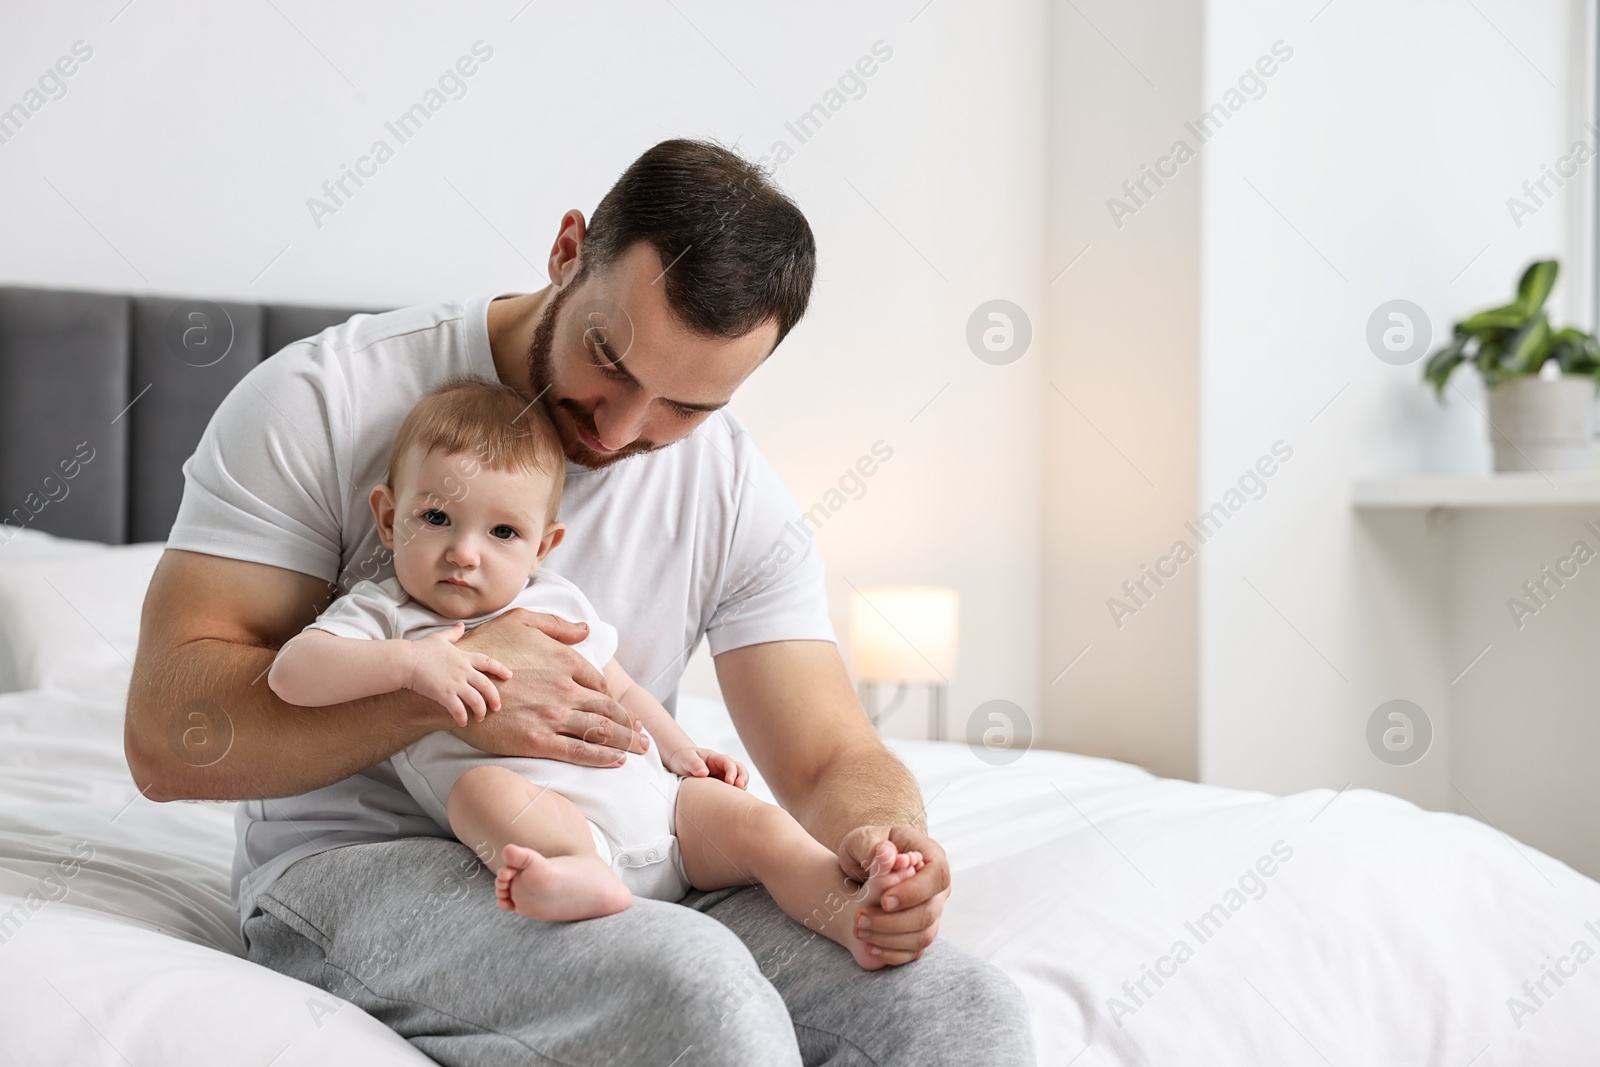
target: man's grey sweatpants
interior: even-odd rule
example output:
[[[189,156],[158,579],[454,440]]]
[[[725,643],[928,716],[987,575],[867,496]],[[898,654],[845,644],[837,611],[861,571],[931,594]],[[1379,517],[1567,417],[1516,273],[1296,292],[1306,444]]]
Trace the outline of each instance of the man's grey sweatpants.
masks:
[[[875,972],[862,971],[844,949],[786,916],[761,886],[692,893],[680,904],[640,898],[621,914],[575,923],[546,923],[498,909],[491,874],[463,844],[444,837],[345,846],[299,860],[257,898],[258,909],[243,925],[251,960],[354,1002],[446,1067],[488,1067],[492,1065],[770,1067],[782,1065],[1032,1065],[1035,1061],[1025,1005],[1017,986],[998,969],[940,937],[916,962]]]

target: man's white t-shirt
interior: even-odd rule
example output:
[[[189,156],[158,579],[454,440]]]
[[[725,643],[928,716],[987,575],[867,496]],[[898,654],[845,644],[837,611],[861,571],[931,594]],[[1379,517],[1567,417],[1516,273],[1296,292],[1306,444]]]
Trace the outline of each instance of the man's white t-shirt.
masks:
[[[273,565],[325,579],[342,595],[363,579],[381,580],[394,575],[366,498],[385,476],[393,438],[409,409],[432,388],[462,374],[497,379],[487,331],[488,296],[360,316],[282,349],[251,370],[220,404],[184,471],[187,484],[167,547]],[[713,654],[773,640],[836,640],[827,612],[823,567],[794,499],[738,420],[725,410],[713,414],[683,441],[595,472],[569,463],[560,516],[569,532],[545,564],[581,588],[598,613],[618,628],[617,660],[636,681],[673,711],[679,677],[702,638]],[[386,760],[339,782],[296,797],[240,802],[232,889],[243,920],[253,912],[255,896],[296,860],[341,845],[445,834],[406,792]]]

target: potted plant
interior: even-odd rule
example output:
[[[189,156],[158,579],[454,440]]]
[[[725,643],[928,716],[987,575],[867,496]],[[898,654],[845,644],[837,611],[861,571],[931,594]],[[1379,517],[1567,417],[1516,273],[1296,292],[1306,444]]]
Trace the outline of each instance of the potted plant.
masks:
[[[1543,308],[1559,274],[1558,260],[1535,261],[1523,272],[1513,303],[1479,312],[1455,324],[1452,340],[1427,358],[1424,375],[1439,397],[1456,367],[1469,362],[1475,365],[1489,392],[1489,417],[1496,471],[1587,469],[1597,377],[1600,372],[1600,342],[1591,334],[1571,326],[1554,331]],[[1542,372],[1549,363],[1553,372]]]

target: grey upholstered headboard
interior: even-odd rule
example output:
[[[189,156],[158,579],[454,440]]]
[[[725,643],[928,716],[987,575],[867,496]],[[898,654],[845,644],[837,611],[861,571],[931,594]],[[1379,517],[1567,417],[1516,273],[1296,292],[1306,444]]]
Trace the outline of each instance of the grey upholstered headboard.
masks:
[[[359,310],[21,288],[0,286],[0,522],[60,535],[116,543],[166,540],[183,492],[182,464],[193,451],[215,407],[249,369],[284,346],[349,318]]]

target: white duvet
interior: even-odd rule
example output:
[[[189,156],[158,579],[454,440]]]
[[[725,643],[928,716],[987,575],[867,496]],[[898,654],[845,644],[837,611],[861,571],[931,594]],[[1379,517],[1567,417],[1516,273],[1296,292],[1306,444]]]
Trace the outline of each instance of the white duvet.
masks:
[[[1126,764],[1036,749],[995,767],[960,743],[891,742],[921,783],[931,833],[947,849],[955,881],[940,931],[1012,974],[1027,996],[1041,1067],[1116,1065],[1559,1067],[1600,1064],[1600,884],[1468,817],[1430,813],[1378,792],[1321,790],[1283,798],[1157,778]],[[160,546],[89,546],[28,534],[0,546],[0,1064],[240,1067],[431,1062],[357,1007],[246,961],[227,887],[233,840],[231,804],[155,804],[138,795],[122,757],[123,704],[143,592]],[[679,717],[693,738],[749,761],[721,705],[684,697]],[[750,789],[771,799],[757,774]]]
[[[989,958],[1017,979],[1029,1001],[1041,1064],[1426,1064],[1441,1067],[1594,1064],[1600,1054],[1600,885],[1468,818],[1422,811],[1381,793],[1317,791],[1284,799],[1163,779],[1115,762],[1038,750],[997,768],[955,743],[895,742],[924,788],[931,831],[950,853],[955,882],[940,933]],[[0,695],[0,1038],[6,1063],[202,1066],[430,1062],[358,1008],[245,961],[226,887],[232,845],[231,806],[205,803],[154,804],[138,796],[121,757],[122,693],[115,671],[96,682]],[[680,716],[701,742],[744,756],[722,707],[687,698]]]

